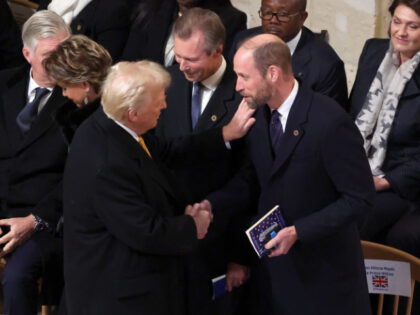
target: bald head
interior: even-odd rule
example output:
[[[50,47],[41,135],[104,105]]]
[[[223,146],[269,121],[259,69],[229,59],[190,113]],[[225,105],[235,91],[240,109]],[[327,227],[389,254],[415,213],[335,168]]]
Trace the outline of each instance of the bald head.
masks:
[[[237,54],[248,51],[252,54],[255,67],[260,73],[263,77],[271,65],[279,67],[283,72],[284,74],[293,76],[290,51],[287,45],[277,36],[270,34],[261,34],[245,41],[238,50]]]

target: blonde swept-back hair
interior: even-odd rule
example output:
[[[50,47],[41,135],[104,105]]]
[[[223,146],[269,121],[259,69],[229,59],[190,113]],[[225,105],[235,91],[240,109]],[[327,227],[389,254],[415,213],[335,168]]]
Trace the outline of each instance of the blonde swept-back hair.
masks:
[[[197,7],[189,9],[180,17],[176,21],[174,25],[174,34],[175,36],[185,40],[190,38],[194,32],[201,31],[204,35],[205,39],[204,50],[209,55],[221,45],[224,45],[226,34],[225,28],[219,16],[214,12],[210,10]]]
[[[42,10],[33,14],[24,24],[22,28],[22,38],[23,44],[32,54],[37,44],[38,39],[52,38],[60,35],[65,33],[71,36],[71,30],[64,20],[59,15],[54,12],[47,10]]]
[[[94,89],[96,93],[99,93],[101,85],[105,79],[109,69],[112,64],[112,59],[108,51],[101,45],[83,35],[73,35],[59,44],[56,49],[43,61],[43,65],[48,76],[56,83],[76,84],[86,82],[90,83]]]
[[[110,118],[122,123],[126,120],[128,110],[132,108],[141,107],[150,102],[150,91],[156,87],[160,87],[165,89],[169,86],[171,79],[169,74],[160,64],[146,60],[134,62],[120,62],[111,67],[110,71],[102,87],[102,96],[101,100],[105,114]]]

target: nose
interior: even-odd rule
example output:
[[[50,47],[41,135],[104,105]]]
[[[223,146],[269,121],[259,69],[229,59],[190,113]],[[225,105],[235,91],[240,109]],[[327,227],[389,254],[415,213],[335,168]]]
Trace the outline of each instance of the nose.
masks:
[[[161,110],[162,109],[166,109],[167,107],[167,105],[166,100],[162,102]]]
[[[407,26],[405,25],[400,25],[398,29],[397,30],[397,34],[401,37],[403,37],[407,35]]]
[[[238,77],[236,84],[235,89],[238,93],[239,92],[243,89],[242,84],[240,79]]]
[[[187,70],[188,68],[188,62],[187,62],[183,59],[180,58],[178,62],[179,62],[180,66],[180,70],[183,71]]]
[[[62,95],[65,97],[67,97],[67,93],[65,89],[62,90]]]
[[[278,20],[276,15],[274,14],[272,14],[271,19],[269,21],[270,23],[279,24],[279,20]]]

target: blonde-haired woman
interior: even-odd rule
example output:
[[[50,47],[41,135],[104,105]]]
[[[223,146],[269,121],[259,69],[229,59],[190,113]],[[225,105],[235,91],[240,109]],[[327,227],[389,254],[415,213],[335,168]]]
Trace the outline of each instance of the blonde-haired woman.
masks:
[[[108,70],[112,64],[111,56],[105,48],[87,37],[83,35],[73,35],[61,43],[53,53],[47,58],[43,62],[47,75],[58,85],[62,88],[64,97],[65,96],[74,102],[62,107],[57,111],[56,119],[61,126],[66,140],[70,143],[74,133],[78,126],[92,113],[100,106],[100,92],[102,83],[106,77]]]

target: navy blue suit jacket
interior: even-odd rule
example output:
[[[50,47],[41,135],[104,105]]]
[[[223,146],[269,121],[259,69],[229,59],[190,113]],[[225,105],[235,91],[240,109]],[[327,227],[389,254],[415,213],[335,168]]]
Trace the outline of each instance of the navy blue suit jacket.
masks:
[[[401,197],[409,200],[416,201],[420,199],[420,107],[420,68],[418,67],[413,74],[412,78],[408,81],[400,99],[388,139],[386,157],[382,168],[385,173],[385,177],[389,182],[393,190]],[[389,39],[371,39],[366,42],[359,60],[358,70],[350,99],[350,113],[353,118],[356,118],[363,105],[371,84],[374,78],[386,52],[389,47]]]
[[[55,120],[55,114],[58,109],[69,101],[61,95],[61,89],[57,87],[53,90],[52,94],[27,135],[23,136],[16,122],[16,117],[25,105],[29,78],[29,67],[25,66],[6,70],[0,73],[0,199],[3,199],[2,217],[22,217],[33,213],[50,223],[53,229],[62,213],[61,186],[62,175],[67,154],[68,148],[60,129]],[[33,237],[37,239],[42,239],[46,233],[37,233]],[[43,250],[45,245],[49,247],[49,242],[41,242]]]
[[[303,26],[302,34],[292,58],[292,66],[295,77],[310,87],[315,91],[328,96],[334,99],[345,109],[348,104],[348,94],[346,76],[343,62],[329,44],[317,36],[307,28]],[[263,33],[262,27],[256,27],[240,32],[235,38],[229,57],[232,61],[239,44],[246,39],[253,36],[258,35]]]
[[[191,117],[191,105],[192,83],[186,80],[184,73],[179,70],[179,65],[173,65],[168,69],[172,78],[172,84],[167,90],[167,109],[162,112],[155,130],[155,134],[166,139],[193,134],[216,128],[220,128],[229,123],[235,113],[242,98],[235,90],[236,76],[230,65],[228,65],[222,79],[208,103],[204,111],[200,116],[193,131]],[[190,286],[189,301],[190,310],[194,313],[201,312],[211,300],[212,296],[211,285],[211,279],[225,273],[228,262],[234,259],[238,259],[231,249],[230,236],[228,232],[229,218],[223,220],[215,220],[205,239],[200,242],[200,247],[188,261],[190,270],[189,281]],[[228,152],[225,156],[179,170],[173,170],[179,187],[185,190],[185,194],[189,196],[188,203],[199,202],[209,193],[221,187],[233,176],[240,166],[243,159],[243,141],[238,141],[232,144],[233,149]]]
[[[281,139],[275,157],[271,148],[269,132],[270,111],[267,106],[260,107],[255,114],[256,122],[249,133],[247,149],[251,159],[249,167],[233,179],[224,189],[209,196],[216,216],[233,209],[239,211],[254,199],[258,199],[258,218],[276,205],[280,205],[287,224],[296,226],[298,239],[287,255],[274,258],[263,258],[262,263],[269,275],[260,291],[269,296],[269,302],[275,314],[370,314],[365,274],[356,219],[370,209],[374,191],[368,163],[363,149],[361,136],[348,115],[332,100],[301,85],[297,96],[290,111],[285,132]]]

